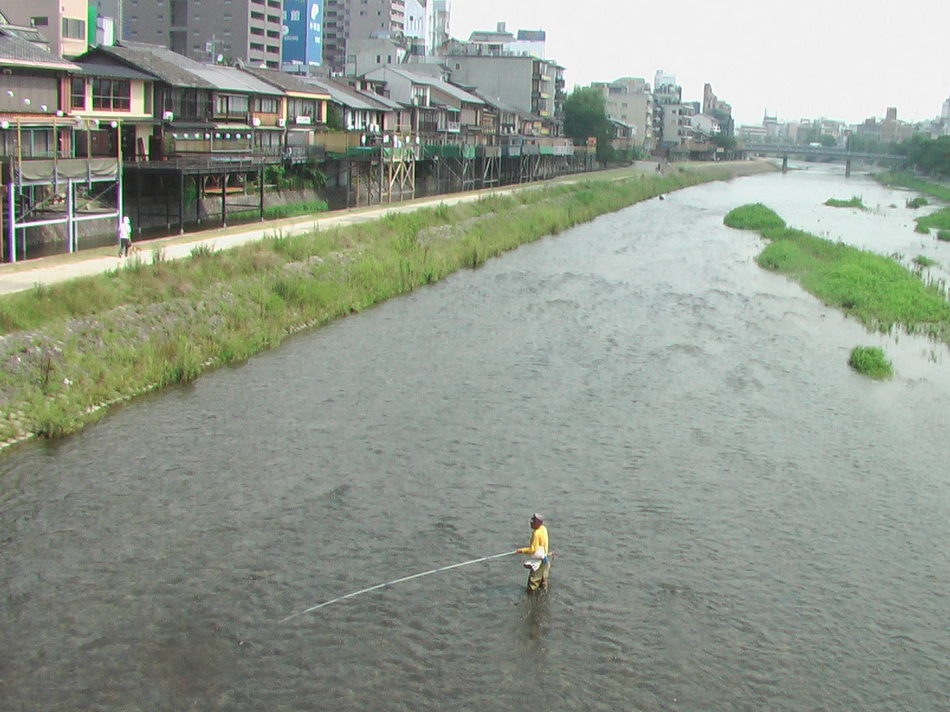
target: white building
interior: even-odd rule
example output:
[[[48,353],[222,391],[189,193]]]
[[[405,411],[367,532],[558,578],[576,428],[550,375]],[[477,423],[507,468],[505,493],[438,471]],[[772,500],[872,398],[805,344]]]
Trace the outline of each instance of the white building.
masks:
[[[721,130],[720,122],[715,118],[707,114],[696,114],[691,117],[691,125],[694,132],[702,134],[708,137],[719,134]]]

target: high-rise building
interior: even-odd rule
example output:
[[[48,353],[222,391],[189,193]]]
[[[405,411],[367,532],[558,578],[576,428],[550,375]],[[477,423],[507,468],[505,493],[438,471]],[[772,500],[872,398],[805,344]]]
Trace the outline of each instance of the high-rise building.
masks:
[[[350,40],[360,40],[372,38],[404,38],[406,31],[406,0],[360,0],[356,2],[349,0],[325,0],[323,48],[324,62],[333,72],[342,72],[347,64],[355,62],[355,56],[351,57],[347,45]]]
[[[710,83],[704,84],[704,93],[702,107],[702,113],[715,119],[718,123],[722,134],[726,136],[734,136],[734,121],[732,117],[732,108],[730,104],[724,101],[719,99],[713,91]]]
[[[307,74],[306,67],[319,66],[323,63],[323,53],[322,49],[324,4],[323,0],[284,0],[283,16],[284,20],[282,43],[282,56],[283,68],[288,71],[297,71]]]
[[[253,67],[280,69],[282,56],[283,0],[123,0],[124,27],[121,34],[125,39],[167,46],[173,51],[198,61],[229,62],[239,60]]]

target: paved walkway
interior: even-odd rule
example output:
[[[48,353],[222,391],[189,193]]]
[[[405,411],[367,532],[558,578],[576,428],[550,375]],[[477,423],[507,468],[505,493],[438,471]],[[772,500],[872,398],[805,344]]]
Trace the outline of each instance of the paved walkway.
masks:
[[[563,176],[553,180],[459,193],[445,194],[409,201],[256,223],[133,242],[133,246],[142,250],[142,261],[150,261],[152,249],[161,248],[165,259],[177,259],[189,256],[196,246],[206,246],[214,250],[227,249],[280,232],[286,235],[302,233],[315,228],[323,229],[375,220],[387,214],[407,212],[441,204],[451,205],[476,200],[491,194],[502,194],[518,190],[534,189],[555,183],[573,183],[585,180],[620,180],[631,176],[656,171],[656,162],[640,161],[626,168]],[[31,289],[36,285],[48,285],[78,277],[106,273],[125,263],[115,255],[117,248],[96,248],[71,254],[64,254],[12,263],[0,264],[0,295]]]
[[[406,212],[443,203],[448,205],[479,199],[487,194],[505,192],[507,190],[488,190],[471,193],[447,194],[401,203],[395,203],[363,209],[330,212],[189,233],[185,235],[132,242],[134,247],[141,249],[143,261],[150,261],[152,250],[160,248],[165,259],[177,259],[189,256],[196,246],[203,245],[215,250],[229,249],[280,232],[286,235],[298,234],[317,228],[324,229],[375,220],[387,214]],[[12,264],[0,265],[0,295],[30,289],[38,284],[47,285],[78,277],[104,273],[118,268],[126,261],[115,256],[117,247],[103,254],[106,248],[96,248],[83,252],[39,258]]]

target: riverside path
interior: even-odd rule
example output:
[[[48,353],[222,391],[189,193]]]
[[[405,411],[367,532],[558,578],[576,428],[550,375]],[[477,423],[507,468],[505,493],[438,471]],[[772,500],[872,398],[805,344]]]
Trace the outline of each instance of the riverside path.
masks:
[[[586,180],[618,180],[655,171],[654,161],[639,161],[632,165],[617,169],[570,175],[543,182],[432,196],[396,203],[314,214],[207,230],[180,235],[136,241],[133,245],[143,251],[142,260],[149,261],[153,250],[161,250],[163,259],[178,259],[190,256],[193,249],[199,246],[214,250],[228,249],[278,233],[288,235],[376,220],[388,214],[407,212],[441,204],[451,205],[480,199],[486,196],[521,190],[537,189],[550,184],[580,182]],[[28,290],[38,285],[46,286],[75,278],[109,272],[124,264],[116,255],[117,246],[96,248],[13,263],[0,264],[0,295]],[[701,166],[706,164],[696,163],[690,165]]]

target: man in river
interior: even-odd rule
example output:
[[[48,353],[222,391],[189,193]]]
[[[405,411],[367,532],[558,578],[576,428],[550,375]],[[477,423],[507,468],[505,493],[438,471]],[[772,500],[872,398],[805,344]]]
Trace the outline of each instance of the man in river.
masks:
[[[533,530],[529,546],[516,549],[516,553],[527,554],[531,557],[523,565],[530,570],[527,582],[527,591],[533,592],[539,589],[547,589],[549,574],[551,566],[548,531],[543,522],[543,517],[538,513],[534,513],[531,518],[530,525]]]

